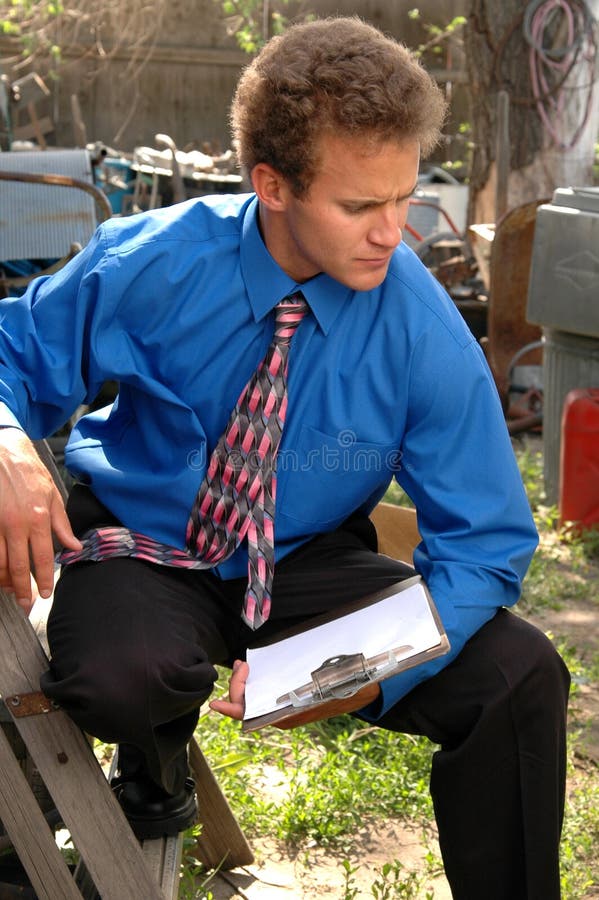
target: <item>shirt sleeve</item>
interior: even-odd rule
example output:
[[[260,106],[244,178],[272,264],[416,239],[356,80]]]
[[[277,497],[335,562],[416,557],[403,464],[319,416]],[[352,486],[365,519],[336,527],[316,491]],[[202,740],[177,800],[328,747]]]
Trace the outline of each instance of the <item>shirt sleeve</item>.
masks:
[[[494,382],[478,345],[472,340],[441,369],[432,355],[410,384],[412,398],[397,480],[416,505],[421,541],[414,555],[415,568],[426,582],[435,601],[452,647],[447,655],[408,670],[383,682],[380,698],[361,713],[370,721],[378,718],[419,683],[446,667],[459,653],[467,640],[494,616],[499,607],[512,605],[519,599],[521,583],[538,542],[537,533],[511,445]]]
[[[93,371],[89,346],[93,337],[94,319],[100,284],[97,270],[101,265],[103,250],[101,232],[97,231],[88,246],[55,275],[35,278],[23,296],[0,301],[0,425],[19,425],[34,439],[45,437],[60,428],[81,404],[91,402],[100,390],[103,380],[101,373]]]

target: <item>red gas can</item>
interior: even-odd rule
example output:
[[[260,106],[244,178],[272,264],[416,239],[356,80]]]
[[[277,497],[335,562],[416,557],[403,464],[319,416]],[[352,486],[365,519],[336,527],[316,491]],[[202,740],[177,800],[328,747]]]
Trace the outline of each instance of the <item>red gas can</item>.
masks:
[[[591,528],[599,523],[599,388],[594,389],[578,389],[570,391],[565,398],[562,417],[559,492],[559,504],[560,524],[573,521],[583,528]]]

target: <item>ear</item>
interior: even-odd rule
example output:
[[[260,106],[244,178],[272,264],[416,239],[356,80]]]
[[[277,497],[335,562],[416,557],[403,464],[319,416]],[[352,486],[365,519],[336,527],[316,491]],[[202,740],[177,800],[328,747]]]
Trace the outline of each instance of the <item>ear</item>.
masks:
[[[286,205],[286,200],[289,190],[286,180],[276,169],[266,163],[259,163],[251,170],[251,179],[254,190],[261,204],[266,208],[274,212],[280,212],[284,210]]]

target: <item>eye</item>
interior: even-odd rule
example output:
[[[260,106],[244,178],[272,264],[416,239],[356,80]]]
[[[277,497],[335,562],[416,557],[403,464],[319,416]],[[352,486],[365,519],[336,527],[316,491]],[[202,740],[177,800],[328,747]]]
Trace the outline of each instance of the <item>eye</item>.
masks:
[[[363,212],[367,211],[370,208],[370,204],[343,204],[344,211],[351,215],[358,215]]]

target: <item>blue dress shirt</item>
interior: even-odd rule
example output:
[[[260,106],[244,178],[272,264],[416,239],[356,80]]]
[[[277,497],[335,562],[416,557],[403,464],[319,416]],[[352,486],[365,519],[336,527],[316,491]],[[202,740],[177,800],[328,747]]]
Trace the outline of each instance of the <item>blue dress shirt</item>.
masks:
[[[276,302],[299,287],[270,256],[258,229],[255,196],[206,197],[150,213],[104,222],[86,248],[55,276],[36,279],[23,297],[0,302],[0,424],[20,426],[34,439],[56,432],[80,404],[92,402],[105,380],[119,381],[119,396],[112,406],[80,418],[67,445],[66,464],[127,527],[183,549],[188,515],[211,454],[240,392],[267,349],[272,333]],[[404,243],[396,251],[383,284],[372,291],[355,292],[321,273],[300,286],[312,310],[295,334],[290,359],[288,412],[277,466],[276,555],[278,559],[318,533],[334,529],[354,510],[372,511],[394,476],[416,505],[422,541],[414,554],[415,567],[429,585],[452,645],[450,654],[386,680],[381,701],[369,713],[378,716],[418,683],[443,668],[499,607],[516,602],[537,538],[494,384],[480,349],[448,295]],[[217,570],[222,578],[244,577],[248,567],[244,545]]]

